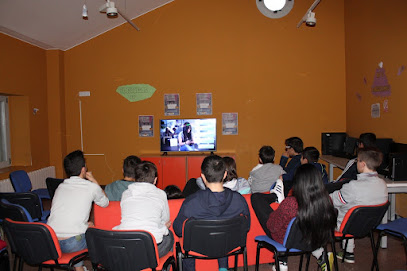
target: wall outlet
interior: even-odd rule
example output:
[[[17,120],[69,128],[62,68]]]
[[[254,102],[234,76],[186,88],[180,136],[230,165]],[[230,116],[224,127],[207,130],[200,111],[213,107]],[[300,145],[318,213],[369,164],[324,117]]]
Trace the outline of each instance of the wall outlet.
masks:
[[[80,91],[79,93],[79,97],[86,97],[90,96],[90,91]]]

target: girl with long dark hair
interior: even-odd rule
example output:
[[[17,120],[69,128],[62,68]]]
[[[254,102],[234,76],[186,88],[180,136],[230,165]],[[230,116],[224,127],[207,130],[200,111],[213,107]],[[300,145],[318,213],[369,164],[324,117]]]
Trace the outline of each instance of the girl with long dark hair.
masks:
[[[272,194],[264,194],[256,193],[252,195],[251,199],[253,208],[265,233],[279,243],[283,243],[286,230],[290,221],[295,217],[302,233],[304,244],[316,248],[321,244],[329,243],[328,242],[336,225],[336,214],[330,198],[323,184],[321,173],[311,164],[304,164],[297,169],[293,179],[292,196],[289,196],[282,201],[274,211],[270,204],[277,201],[277,195],[278,191],[285,191],[282,188],[282,182],[278,181],[275,189]],[[312,254],[317,258],[322,270],[327,270],[327,264],[324,260],[323,249],[318,247]],[[288,270],[287,263],[283,261],[279,263],[281,271]]]
[[[192,136],[192,127],[190,123],[189,122],[185,122],[183,126],[183,130],[179,133],[178,140],[180,151],[190,151],[194,150],[194,142]]]

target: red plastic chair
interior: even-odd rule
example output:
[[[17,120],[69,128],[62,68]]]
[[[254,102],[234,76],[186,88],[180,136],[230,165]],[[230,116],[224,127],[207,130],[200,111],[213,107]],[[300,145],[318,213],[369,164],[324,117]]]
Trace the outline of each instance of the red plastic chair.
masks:
[[[363,238],[369,235],[371,242],[372,251],[373,255],[373,263],[371,269],[372,271],[376,266],[376,270],[379,270],[377,259],[377,255],[375,245],[373,234],[373,230],[381,223],[382,219],[388,208],[390,202],[386,202],[378,205],[362,205],[356,206],[350,209],[346,214],[341,224],[339,231],[335,231],[335,241],[341,241],[346,240],[345,247],[343,247],[343,254],[345,255],[346,248],[348,244],[348,240],[354,238]],[[343,257],[342,262],[343,262],[345,257]],[[338,270],[337,266],[334,267]]]
[[[37,265],[41,267],[45,267],[52,268],[56,267],[69,270],[73,270],[75,264],[86,258],[88,254],[87,249],[76,252],[68,253],[62,253],[60,247],[57,237],[53,229],[46,224],[33,222],[19,222],[11,220],[7,218],[4,222],[3,227],[11,248],[20,258],[19,270],[23,270],[23,261],[31,265]]]

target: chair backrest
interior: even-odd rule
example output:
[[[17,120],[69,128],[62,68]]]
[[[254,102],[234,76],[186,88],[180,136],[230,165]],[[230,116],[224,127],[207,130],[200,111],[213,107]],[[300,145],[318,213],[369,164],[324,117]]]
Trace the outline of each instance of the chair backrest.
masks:
[[[30,192],[22,192],[20,193],[0,193],[0,200],[5,199],[9,201],[9,202],[13,204],[17,204],[25,208],[29,213],[32,219],[34,220],[38,219],[40,221],[43,214],[43,210],[41,201],[37,194]],[[16,221],[20,221],[22,220],[18,220]],[[17,219],[12,219],[15,220]]]
[[[57,238],[53,230],[47,225],[42,223],[28,222],[19,222],[6,219],[3,224],[4,230],[9,241],[12,249],[19,256],[27,263],[33,265],[37,265],[48,260],[56,260],[61,257],[61,252]]]
[[[27,192],[31,191],[32,187],[32,185],[29,177],[27,173],[23,170],[18,170],[10,173],[9,177],[11,181],[13,187],[16,193],[17,192]]]
[[[27,210],[23,207],[20,205],[11,203],[7,200],[5,199],[0,199],[0,220],[5,220],[3,219],[9,218],[15,221],[19,221],[32,222],[33,220],[31,216]]]
[[[158,258],[155,240],[151,234],[145,231],[111,231],[94,228],[88,228],[85,235],[88,248],[88,253],[93,264],[102,264],[105,269],[113,271],[125,271],[142,270],[148,268],[156,268],[158,265]]]
[[[307,244],[303,241],[303,235],[299,227],[298,221],[295,216],[289,223],[286,231],[284,240],[283,245],[288,249],[294,248],[297,249],[304,251],[310,252],[320,247],[322,247],[327,244],[317,244],[316,247],[311,247],[311,245]],[[334,230],[333,228],[332,231]]]
[[[184,223],[183,232],[183,242],[182,246],[185,251],[192,251],[206,256],[212,258],[221,258],[237,248],[246,246],[246,242],[248,230],[249,230],[247,218],[243,216],[240,216],[235,218],[222,220],[201,220],[189,219]]]
[[[365,206],[365,205],[356,206],[350,209],[346,214],[343,220],[340,228],[340,232],[344,234],[350,234],[355,237],[360,238],[368,235],[371,230],[375,228],[380,224],[382,219],[388,208],[390,202],[385,202],[385,203],[378,205]]]
[[[51,200],[52,200],[54,195],[57,188],[64,180],[65,179],[61,179],[48,177],[47,179],[46,177],[46,183],[47,189],[49,193]]]

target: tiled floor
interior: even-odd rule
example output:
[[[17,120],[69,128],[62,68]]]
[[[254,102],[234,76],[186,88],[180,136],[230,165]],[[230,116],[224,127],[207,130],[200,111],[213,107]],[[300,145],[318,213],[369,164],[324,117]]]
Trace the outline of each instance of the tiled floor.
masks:
[[[388,271],[389,270],[407,270],[406,259],[406,255],[401,241],[390,237],[388,240],[388,249],[380,249],[379,254],[379,258],[380,270]],[[370,247],[370,242],[368,238],[365,238],[360,240],[356,240],[355,260],[355,264],[339,263],[339,270],[350,271],[358,271],[371,270],[372,255]],[[288,264],[290,270],[298,270],[299,257],[290,257]],[[272,266],[268,264],[262,264],[259,269],[261,271],[272,271]],[[315,259],[311,257],[311,261],[309,270],[317,270],[317,265]],[[32,267],[25,264],[23,270],[31,271],[38,270],[36,267]],[[85,265],[91,270],[91,265],[89,261],[85,261]],[[255,270],[254,266],[250,266],[248,271],[253,271]],[[240,267],[237,269],[241,271],[244,269]],[[302,269],[305,270],[305,265]]]

